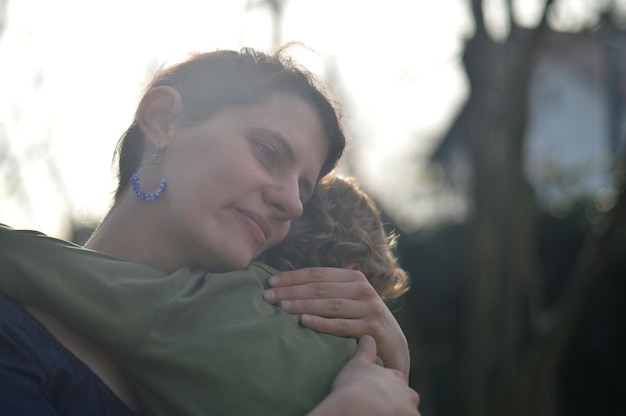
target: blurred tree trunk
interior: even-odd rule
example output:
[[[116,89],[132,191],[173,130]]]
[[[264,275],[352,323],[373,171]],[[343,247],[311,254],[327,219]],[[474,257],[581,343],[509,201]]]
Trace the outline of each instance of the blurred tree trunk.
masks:
[[[471,86],[471,93],[464,109],[467,123],[464,137],[472,162],[475,176],[474,207],[471,228],[472,246],[465,283],[467,298],[465,358],[465,408],[470,416],[522,415],[549,416],[556,414],[556,382],[563,355],[570,344],[578,324],[590,305],[594,290],[602,281],[616,240],[626,225],[626,188],[623,169],[625,161],[618,161],[615,178],[619,193],[615,207],[592,229],[574,264],[573,271],[560,291],[555,302],[548,306],[543,299],[544,288],[536,249],[534,200],[531,189],[524,176],[523,142],[527,120],[529,82],[538,46],[548,31],[545,14],[553,1],[547,0],[541,23],[534,29],[520,29],[510,17],[510,34],[501,44],[490,38],[485,27],[481,0],[472,0],[472,10],[476,24],[476,34],[467,42],[463,61]]]
[[[524,176],[523,143],[527,121],[528,92],[535,51],[547,28],[545,17],[534,30],[520,29],[510,17],[510,34],[499,44],[489,36],[485,26],[481,0],[472,0],[472,9],[476,26],[475,36],[467,42],[463,61],[471,86],[471,92],[466,106],[467,126],[464,139],[469,150],[475,176],[474,205],[471,233],[472,247],[465,284],[467,292],[466,337],[466,408],[469,416],[502,415],[527,415],[533,406],[528,395],[529,384],[524,382],[531,374],[524,375],[522,359],[529,337],[527,323],[540,314],[542,293],[539,287],[540,276],[536,254],[534,229],[535,225],[533,193]]]

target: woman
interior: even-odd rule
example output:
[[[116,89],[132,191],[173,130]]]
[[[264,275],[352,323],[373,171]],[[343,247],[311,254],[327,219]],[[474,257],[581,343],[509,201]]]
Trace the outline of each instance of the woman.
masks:
[[[113,207],[86,247],[122,260],[172,273],[184,267],[202,268],[212,272],[239,270],[264,251],[281,241],[287,233],[290,220],[299,216],[318,179],[331,170],[343,150],[343,136],[333,107],[307,74],[281,59],[247,51],[243,53],[219,52],[195,56],[183,63],[161,72],[148,89],[138,109],[135,119],[119,146],[120,182]],[[397,349],[398,337],[385,335],[386,327],[394,333],[396,324],[386,310],[377,313],[373,324],[366,305],[378,304],[369,291],[363,296],[363,279],[354,271],[327,269],[320,275],[320,268],[281,275],[281,282],[306,284],[275,288],[273,301],[291,299],[296,311],[318,315],[328,315],[327,301],[336,303],[335,297],[342,297],[346,306],[336,321],[319,317],[312,325],[346,335],[361,336],[373,325],[383,330],[372,334],[381,340],[382,355]],[[379,380],[389,379],[390,375],[364,363],[356,358],[337,379],[336,389],[320,406],[346,405],[336,396],[355,394],[354,386],[364,382],[349,375],[357,372],[378,374]],[[329,285],[334,280],[332,293],[320,296],[314,292]]]

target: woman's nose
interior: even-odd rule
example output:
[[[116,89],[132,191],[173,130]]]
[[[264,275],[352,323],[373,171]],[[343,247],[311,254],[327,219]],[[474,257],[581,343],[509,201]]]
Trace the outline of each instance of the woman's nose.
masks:
[[[296,218],[302,215],[303,210],[303,206],[300,195],[299,185],[297,181],[282,181],[279,185],[266,189],[265,194],[266,202],[274,208],[281,218],[288,220]]]

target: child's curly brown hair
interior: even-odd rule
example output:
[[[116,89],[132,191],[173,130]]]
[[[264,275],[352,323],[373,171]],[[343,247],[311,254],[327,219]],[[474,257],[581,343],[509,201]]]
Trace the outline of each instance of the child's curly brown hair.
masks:
[[[290,230],[287,236],[280,244],[265,252],[259,260],[279,270],[291,270],[309,267],[344,267],[356,264],[384,300],[391,300],[404,294],[409,289],[409,279],[407,274],[398,264],[398,260],[394,252],[397,242],[396,233],[386,233],[379,212],[373,200],[362,191],[356,179],[327,174],[317,186],[313,197],[305,207],[303,215],[292,221]]]

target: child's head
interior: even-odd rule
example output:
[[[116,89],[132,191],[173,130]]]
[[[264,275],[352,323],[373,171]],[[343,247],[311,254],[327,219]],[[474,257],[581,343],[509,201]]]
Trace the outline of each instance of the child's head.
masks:
[[[355,267],[363,273],[384,300],[394,299],[408,291],[408,275],[398,264],[394,251],[396,243],[395,234],[386,234],[379,212],[374,203],[359,187],[358,182],[352,178],[343,178],[333,175],[327,175],[317,186],[312,200],[305,206],[303,215],[292,222],[288,236],[278,245],[264,253],[260,260],[279,270],[289,270],[310,267]]]

